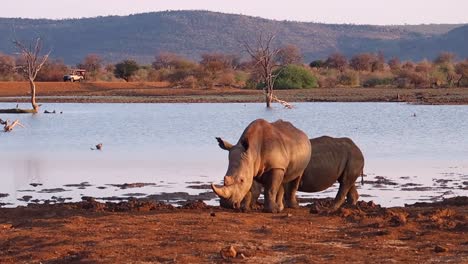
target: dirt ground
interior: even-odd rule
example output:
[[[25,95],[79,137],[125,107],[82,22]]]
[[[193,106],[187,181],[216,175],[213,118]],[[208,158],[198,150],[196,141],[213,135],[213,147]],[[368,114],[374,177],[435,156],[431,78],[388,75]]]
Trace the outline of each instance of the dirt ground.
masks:
[[[31,205],[27,207],[0,209],[0,263],[233,263],[350,263],[354,262],[377,263],[403,262],[412,263],[428,263],[439,262],[466,263],[468,256],[468,197],[456,197],[438,203],[426,204],[422,203],[399,208],[383,208],[370,202],[361,202],[355,207],[345,207],[334,213],[325,210],[332,200],[316,200],[307,207],[287,210],[279,214],[269,214],[256,211],[244,213],[205,205],[202,201],[187,202],[185,206],[176,208],[160,202],[140,200],[131,200],[127,202],[102,204],[89,197],[78,203],[50,205]]]
[[[159,82],[91,82],[75,83],[53,82],[37,82],[37,93],[39,102],[86,102],[95,103],[99,102],[120,103],[160,103],[183,102],[189,103],[206,102],[263,102],[264,98],[261,91],[244,89],[215,87],[210,89],[168,88],[167,83]],[[468,104],[468,88],[409,89],[387,88],[317,88],[313,89],[291,90],[279,90],[274,93],[281,99],[290,102],[406,102],[422,104]],[[0,82],[0,102],[27,102],[27,98],[4,98],[9,97],[29,96],[29,86],[27,82]]]

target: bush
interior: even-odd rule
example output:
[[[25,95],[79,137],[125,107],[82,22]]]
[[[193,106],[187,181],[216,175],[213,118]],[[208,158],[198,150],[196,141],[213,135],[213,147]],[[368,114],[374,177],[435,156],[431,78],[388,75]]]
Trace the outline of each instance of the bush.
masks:
[[[277,70],[273,73],[278,75],[276,79],[274,84],[274,88],[279,89],[292,89],[313,88],[318,87],[317,80],[307,69],[301,66],[295,65],[287,65],[281,69]]]
[[[338,80],[336,76],[337,75],[332,75],[328,76],[324,76],[326,77],[321,76],[319,79],[319,87],[326,88],[335,88],[338,84]]]
[[[236,72],[235,70],[234,76],[236,85],[243,87],[247,86],[247,83],[249,79],[249,74],[243,71],[241,71],[237,70]]]
[[[64,64],[62,60],[50,60],[46,62],[38,73],[36,79],[38,81],[62,81],[63,79],[64,74],[68,74],[68,67]]]
[[[363,82],[363,86],[366,87],[372,87],[383,86],[392,85],[394,80],[393,78],[389,77],[379,78],[381,77],[372,77]]]
[[[314,68],[321,68],[326,66],[325,62],[322,60],[316,60],[312,61],[309,65],[309,67]]]
[[[139,69],[139,66],[136,61],[132,60],[125,60],[115,65],[114,72],[115,77],[123,79],[128,82],[132,76],[136,74],[136,73]]]
[[[232,86],[236,84],[235,76],[234,72],[225,72],[221,74],[220,74],[218,78],[217,79],[217,83],[222,86]]]
[[[415,72],[411,70],[407,70],[403,69],[400,73],[397,80],[397,86],[400,88],[423,88],[430,87],[430,80],[426,74]]]
[[[339,76],[339,84],[343,85],[344,86],[348,86],[355,87],[360,85],[360,80],[359,75],[357,72],[353,71],[346,71]]]

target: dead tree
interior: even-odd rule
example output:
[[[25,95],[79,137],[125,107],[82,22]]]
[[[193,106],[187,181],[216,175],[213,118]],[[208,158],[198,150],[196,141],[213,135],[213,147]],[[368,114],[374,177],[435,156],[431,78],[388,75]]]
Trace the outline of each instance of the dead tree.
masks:
[[[18,121],[20,120],[16,120],[13,122],[11,124],[9,120],[3,121],[5,120],[0,119],[0,124],[3,125],[4,125],[4,132],[11,132],[16,125],[20,126],[24,128],[24,126]]]
[[[31,102],[34,114],[39,111],[39,106],[36,102],[36,87],[34,82],[37,75],[40,70],[47,60],[51,52],[43,55],[40,54],[42,50],[42,42],[40,38],[37,38],[34,45],[32,43],[28,46],[17,40],[12,41],[19,51],[20,55],[24,62],[24,64],[16,67],[29,81],[31,96]]]
[[[243,45],[246,51],[250,56],[253,61],[254,65],[254,69],[259,73],[260,80],[265,85],[263,89],[265,94],[265,99],[267,108],[271,107],[271,102],[274,100],[284,105],[285,107],[289,108],[293,107],[288,103],[279,99],[273,95],[274,83],[278,74],[274,74],[275,70],[281,66],[278,62],[278,55],[282,49],[273,47],[273,42],[275,38],[275,34],[266,34],[268,35],[258,34],[256,41],[255,46],[252,46],[248,41],[244,41]]]

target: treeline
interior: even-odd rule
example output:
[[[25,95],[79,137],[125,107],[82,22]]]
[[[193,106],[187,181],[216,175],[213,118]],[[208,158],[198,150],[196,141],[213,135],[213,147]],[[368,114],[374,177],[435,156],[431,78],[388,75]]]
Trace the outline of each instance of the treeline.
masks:
[[[276,77],[275,84],[275,89],[292,89],[322,87],[389,87],[412,88],[447,87],[468,87],[468,59],[457,61],[453,53],[443,52],[433,61],[424,60],[419,62],[407,61],[401,61],[397,58],[386,59],[383,53],[365,53],[357,54],[349,58],[339,53],[332,54],[326,58],[305,64],[298,48],[292,45],[287,45],[279,50],[274,59],[277,67],[274,73]],[[86,80],[91,81],[133,81],[166,82],[173,87],[201,88],[218,86],[244,88],[261,88],[259,68],[252,61],[242,60],[239,55],[216,53],[206,53],[201,56],[201,60],[194,61],[173,53],[161,53],[156,55],[151,65],[141,65],[130,59],[114,64],[106,64],[103,58],[96,54],[89,54],[78,64],[72,67],[65,65],[61,59],[50,59],[43,67],[37,76],[36,81],[63,81],[63,75],[77,68],[87,70]],[[0,81],[23,81],[24,77],[15,70],[23,64],[20,59],[0,53]]]

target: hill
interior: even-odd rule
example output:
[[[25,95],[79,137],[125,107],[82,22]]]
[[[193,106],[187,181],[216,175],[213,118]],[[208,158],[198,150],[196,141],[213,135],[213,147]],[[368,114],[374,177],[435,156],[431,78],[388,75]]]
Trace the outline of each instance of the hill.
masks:
[[[301,48],[306,62],[315,59],[322,58],[337,50],[349,56],[357,52],[384,51],[387,57],[396,56],[406,59],[419,60],[423,58],[433,59],[440,51],[451,51],[462,57],[466,57],[468,50],[466,43],[468,26],[460,24],[456,25],[429,25],[383,26],[339,24],[331,24],[268,20],[262,18],[202,11],[167,11],[123,16],[114,16],[63,20],[0,18],[0,52],[13,53],[14,49],[11,40],[15,38],[22,40],[31,39],[35,36],[41,36],[52,51],[52,57],[63,58],[66,63],[73,64],[78,62],[89,53],[98,53],[109,61],[116,61],[125,58],[133,58],[143,63],[149,63],[159,51],[175,52],[197,60],[201,54],[208,52],[219,52],[239,54],[243,51],[239,41],[254,38],[259,31],[276,32],[278,44],[293,44]]]

